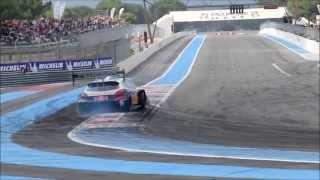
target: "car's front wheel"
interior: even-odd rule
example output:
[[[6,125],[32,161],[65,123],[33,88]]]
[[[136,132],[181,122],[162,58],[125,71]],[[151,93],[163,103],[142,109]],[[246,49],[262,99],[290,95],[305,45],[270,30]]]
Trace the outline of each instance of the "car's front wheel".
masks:
[[[147,97],[145,91],[140,91],[138,95],[139,104],[142,110],[143,109],[144,109],[146,105],[147,101]]]

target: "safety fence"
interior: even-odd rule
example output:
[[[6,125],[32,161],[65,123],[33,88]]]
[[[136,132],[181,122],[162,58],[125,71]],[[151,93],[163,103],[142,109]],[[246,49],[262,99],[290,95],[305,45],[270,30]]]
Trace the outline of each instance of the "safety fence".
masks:
[[[319,27],[307,27],[285,23],[269,21],[261,25],[261,29],[266,28],[273,28],[277,29],[304,37],[308,39],[317,41],[318,43],[320,40],[320,31]]]
[[[141,33],[146,30],[146,25],[125,25],[125,26],[114,28],[109,28],[85,33],[75,36],[75,41],[62,41],[54,43],[38,44],[30,46],[14,46],[10,47],[0,46],[1,55],[1,63],[9,63],[26,61],[39,60],[64,59],[103,56],[112,56],[114,59],[123,60],[129,57],[130,42],[129,41],[130,37],[136,36],[139,31],[141,35]]]
[[[64,60],[44,61],[39,61],[16,63],[4,64],[0,64],[0,87],[9,86],[30,85],[47,83],[64,82],[69,81],[81,78],[85,78],[89,79],[103,75],[110,74],[117,69],[112,58],[110,57],[95,57],[97,58],[83,59]]]
[[[127,39],[118,39],[118,40],[107,42],[101,42],[96,45],[88,46],[83,46],[83,44],[77,43],[62,44],[58,46],[42,47],[44,46],[34,47],[32,48],[26,47],[25,51],[21,52],[15,52],[15,50],[5,52],[1,51],[1,63],[13,63],[31,61],[49,61],[53,59],[66,59],[64,60],[73,59],[81,59],[98,57],[105,56],[110,56],[119,61],[125,59],[129,56],[129,51],[130,45]]]
[[[58,71],[31,72],[30,73],[14,72],[0,72],[0,87],[18,86],[29,85],[36,85],[50,83],[66,82],[70,82],[82,79],[89,79],[87,80],[98,78],[102,78],[108,75],[114,74],[118,71],[118,67],[111,67],[96,69],[85,69],[69,71],[68,70]]]

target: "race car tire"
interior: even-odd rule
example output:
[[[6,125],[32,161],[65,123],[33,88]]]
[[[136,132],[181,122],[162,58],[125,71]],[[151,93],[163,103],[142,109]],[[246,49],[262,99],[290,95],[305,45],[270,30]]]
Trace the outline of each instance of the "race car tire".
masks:
[[[145,91],[140,91],[138,94],[138,104],[139,104],[141,109],[144,109],[146,105],[147,101],[147,97]]]
[[[125,112],[126,112],[130,111],[131,103],[131,98],[129,98],[126,102],[125,100],[123,105],[120,105],[120,109]]]

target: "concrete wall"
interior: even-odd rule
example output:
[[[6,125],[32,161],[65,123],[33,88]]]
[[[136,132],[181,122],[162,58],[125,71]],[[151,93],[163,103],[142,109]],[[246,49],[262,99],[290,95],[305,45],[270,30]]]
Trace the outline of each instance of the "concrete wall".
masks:
[[[173,28],[174,32],[178,32],[186,30],[209,31],[213,31],[216,29],[220,31],[223,30],[253,29],[259,29],[261,23],[271,19],[276,21],[283,18],[285,16],[286,8],[280,7],[276,9],[253,8],[245,9],[243,14],[230,14],[230,9],[209,10],[187,11],[173,11],[157,20],[157,24],[164,34],[164,36],[171,35],[172,33],[172,25],[174,24]]]
[[[182,33],[177,33],[170,36],[166,38],[159,42],[152,45],[147,49],[140,53],[136,54],[121,62],[117,65],[121,68],[119,69],[123,69],[127,72],[129,72],[133,70],[153,55],[158,51],[165,47],[176,40],[185,36],[189,35],[189,32],[180,32]]]
[[[260,33],[269,35],[283,39],[304,49],[314,54],[320,55],[319,54],[319,50],[320,52],[319,46],[319,42],[314,41],[294,34],[283,31],[273,28],[265,28],[261,30]]]
[[[170,14],[173,18],[175,23],[176,22],[184,22],[205,21],[216,21],[237,20],[245,20],[266,19],[277,19],[282,18],[285,16],[286,12],[286,8],[282,7],[275,9],[254,8],[246,9],[245,9],[243,14],[230,14],[230,9],[216,10],[192,11],[174,11],[170,12]]]
[[[172,35],[173,31],[172,33],[173,17],[171,15],[167,14],[161,17],[161,18],[157,20],[157,27],[160,29],[161,35],[162,36],[164,37]]]

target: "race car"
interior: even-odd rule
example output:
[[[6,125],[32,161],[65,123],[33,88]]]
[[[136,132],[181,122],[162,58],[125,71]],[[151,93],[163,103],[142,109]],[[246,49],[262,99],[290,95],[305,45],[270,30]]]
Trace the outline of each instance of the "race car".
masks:
[[[103,79],[96,80],[92,82],[88,83],[84,90],[80,95],[78,102],[78,112],[83,115],[87,114],[104,112],[108,112],[108,110],[116,108],[120,108],[121,111],[130,111],[132,106],[138,106],[142,109],[146,107],[147,101],[147,96],[144,89],[138,88],[135,85],[131,80],[124,77],[124,74],[123,77],[115,76],[108,76]]]

